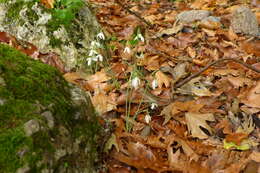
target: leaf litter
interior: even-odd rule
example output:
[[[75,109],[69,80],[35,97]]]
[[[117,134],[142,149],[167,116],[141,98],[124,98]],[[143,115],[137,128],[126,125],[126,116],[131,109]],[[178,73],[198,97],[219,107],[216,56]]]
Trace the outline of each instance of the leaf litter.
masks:
[[[115,130],[113,136],[113,143],[107,142],[110,147],[108,158],[105,162],[109,168],[110,172],[136,172],[140,173],[147,172],[154,172],[163,173],[170,172],[199,173],[236,172],[247,171],[259,172],[260,167],[249,168],[252,162],[258,162],[260,136],[258,128],[255,123],[260,116],[259,79],[260,68],[259,63],[259,39],[235,32],[230,25],[233,11],[241,6],[248,5],[258,18],[260,10],[256,6],[256,1],[232,1],[214,0],[176,1],[147,1],[143,0],[137,1],[126,0],[118,1],[90,0],[96,7],[96,17],[105,30],[108,37],[115,37],[116,41],[108,41],[108,44],[116,46],[115,50],[110,50],[111,56],[109,68],[114,72],[111,78],[115,78],[121,86],[104,92],[107,94],[116,93],[115,100],[120,100],[116,106],[103,112],[101,116],[114,124]],[[202,19],[195,17],[194,21],[186,23],[178,20],[178,13],[191,10],[208,10],[210,16]],[[138,79],[138,86],[133,87],[129,86],[131,79]],[[117,116],[111,120],[106,116],[113,111]],[[139,42],[133,38],[139,38],[141,33],[142,38]],[[95,92],[90,90],[95,98]],[[107,108],[108,104],[102,107]]]

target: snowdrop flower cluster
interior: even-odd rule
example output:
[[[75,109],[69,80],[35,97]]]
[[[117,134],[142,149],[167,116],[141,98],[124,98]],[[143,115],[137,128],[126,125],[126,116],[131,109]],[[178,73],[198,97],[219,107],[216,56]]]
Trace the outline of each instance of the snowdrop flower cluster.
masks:
[[[131,86],[135,88],[136,90],[138,88],[141,82],[141,81],[138,77],[134,77],[131,81]]]
[[[89,57],[87,58],[88,64],[89,67],[91,65],[93,61],[96,62],[100,61],[101,63],[103,60],[103,56],[100,54],[95,50],[91,49],[89,53]]]
[[[138,40],[144,42],[144,38],[141,33],[139,33],[135,36],[134,40]]]
[[[100,43],[99,42],[94,40],[94,41],[91,42],[90,46],[90,50],[88,55],[87,62],[88,66],[89,66],[93,63],[91,62],[96,62],[100,61],[101,62],[103,61],[103,57],[102,55],[98,53],[97,49],[101,48],[102,47]],[[96,37],[101,40],[105,40],[105,36],[104,36],[103,32],[99,32],[101,33],[98,33]]]

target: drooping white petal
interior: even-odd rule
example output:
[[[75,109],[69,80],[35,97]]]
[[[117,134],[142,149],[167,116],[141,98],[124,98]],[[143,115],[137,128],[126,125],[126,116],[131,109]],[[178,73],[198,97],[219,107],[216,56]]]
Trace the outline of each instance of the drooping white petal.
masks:
[[[99,54],[98,56],[97,54],[97,58],[99,61],[103,61],[103,56]]]
[[[91,49],[89,53],[89,56],[93,56],[99,53],[96,52],[96,50]]]
[[[139,78],[137,77],[136,77],[132,79],[131,83],[132,87],[134,87],[136,90],[138,88],[141,82]]]
[[[156,103],[152,103],[151,106],[152,111],[154,109],[158,106]]]
[[[90,66],[92,62],[92,59],[91,58],[87,58],[87,62],[88,66]]]
[[[128,47],[125,47],[124,49],[124,53],[130,53],[131,51],[132,50]]]
[[[151,120],[151,116],[148,114],[146,114],[145,117],[145,121],[148,125],[149,124]]]
[[[95,56],[91,57],[92,60],[93,61],[97,62],[99,60],[98,57],[99,56]]]
[[[157,88],[158,86],[158,82],[155,78],[152,82],[152,88],[153,90]]]
[[[91,48],[94,48],[99,47],[97,48],[101,47],[101,44],[100,43],[96,41],[92,41],[91,44]]]
[[[97,34],[97,38],[99,38],[101,40],[105,40],[105,36],[104,36],[103,32],[101,32]]]
[[[144,36],[143,38],[142,34],[138,34],[138,39],[139,37],[140,41],[144,42]]]

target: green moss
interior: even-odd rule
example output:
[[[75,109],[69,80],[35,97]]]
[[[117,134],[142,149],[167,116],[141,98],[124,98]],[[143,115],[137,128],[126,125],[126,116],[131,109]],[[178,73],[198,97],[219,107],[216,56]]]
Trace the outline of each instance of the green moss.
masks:
[[[27,56],[4,45],[0,45],[0,67],[3,71],[3,75],[1,75],[4,79],[6,83],[7,87],[6,88],[8,91],[1,92],[0,95],[3,99],[12,97],[11,96],[15,99],[27,100],[26,101],[34,104],[39,98],[42,105],[47,106],[51,104],[57,105],[51,109],[58,115],[63,115],[60,119],[67,123],[71,120],[71,116],[65,116],[75,112],[71,108],[72,102],[71,104],[70,98],[69,89],[68,85],[57,70],[38,61],[33,60],[28,58]]]
[[[0,106],[0,167],[2,172],[7,173],[11,173],[27,163],[33,172],[37,172],[47,165],[36,166],[36,163],[41,160],[44,154],[48,153],[54,155],[56,145],[50,138],[59,138],[59,131],[57,131],[59,125],[64,126],[70,131],[72,140],[83,136],[83,143],[91,149],[87,156],[88,160],[87,162],[89,167],[94,164],[97,156],[98,146],[97,140],[101,129],[96,117],[94,109],[89,99],[89,104],[80,108],[74,105],[71,100],[70,88],[59,72],[54,68],[40,62],[32,59],[12,48],[7,45],[0,44],[0,76],[4,81],[5,85],[0,85],[0,100],[4,101]],[[55,120],[56,127],[52,130],[43,130],[36,133],[29,137],[25,136],[23,129],[26,122],[32,119],[38,120],[42,126],[47,127],[47,122],[39,113],[46,110],[51,111]],[[81,110],[82,119],[76,120],[73,117],[78,110]],[[24,150],[25,147],[27,150],[23,156],[19,156],[19,151]],[[44,110],[39,111],[35,103],[42,105]],[[75,160],[76,155],[72,155],[70,159]]]
[[[39,160],[42,152],[46,150],[53,153],[53,149],[48,139],[50,139],[48,133],[44,132],[36,133],[32,138],[25,136],[22,129],[24,123],[31,119],[42,119],[42,117],[36,113],[34,104],[38,101],[44,106],[48,107],[49,105],[54,104],[51,108],[56,120],[69,126],[72,119],[72,115],[75,111],[70,100],[69,87],[58,71],[55,69],[38,61],[32,60],[25,55],[13,49],[6,45],[0,44],[0,67],[1,71],[0,75],[4,80],[7,86],[0,86],[0,98],[6,101],[0,107],[0,168],[6,172],[13,172],[24,163],[24,159],[22,159],[17,156],[17,152],[25,146],[25,145],[30,146],[28,154],[24,158],[33,164],[37,160]],[[34,150],[35,154],[30,153]]]
[[[24,147],[28,146],[32,146],[32,141],[31,139],[26,137],[21,127],[16,127],[16,128],[5,130],[6,131],[0,133],[0,163],[1,171],[4,173],[14,172],[25,163],[24,157],[20,158],[18,152],[25,148]],[[27,156],[31,153],[26,153]],[[33,157],[32,157],[30,158],[35,158]]]

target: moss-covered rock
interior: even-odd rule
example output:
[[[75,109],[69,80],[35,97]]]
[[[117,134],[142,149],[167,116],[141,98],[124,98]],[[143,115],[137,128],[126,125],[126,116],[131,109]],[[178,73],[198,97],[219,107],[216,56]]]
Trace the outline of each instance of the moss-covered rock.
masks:
[[[58,54],[64,62],[68,70],[76,68],[85,68],[86,63],[90,51],[93,47],[93,41],[98,42],[98,49],[104,49],[104,44],[97,38],[97,34],[101,32],[101,29],[95,17],[89,7],[89,4],[84,0],[57,0],[53,9],[48,9],[37,0],[0,0],[0,31],[7,32],[19,39],[29,42],[37,46],[42,53],[53,52]]]
[[[88,97],[84,95],[84,92],[79,89],[69,85],[55,68],[49,66],[38,61],[34,60],[6,45],[0,44],[0,163],[1,173],[28,172],[87,172],[94,173],[94,164],[97,160],[97,143],[101,128],[98,124],[95,112]]]

